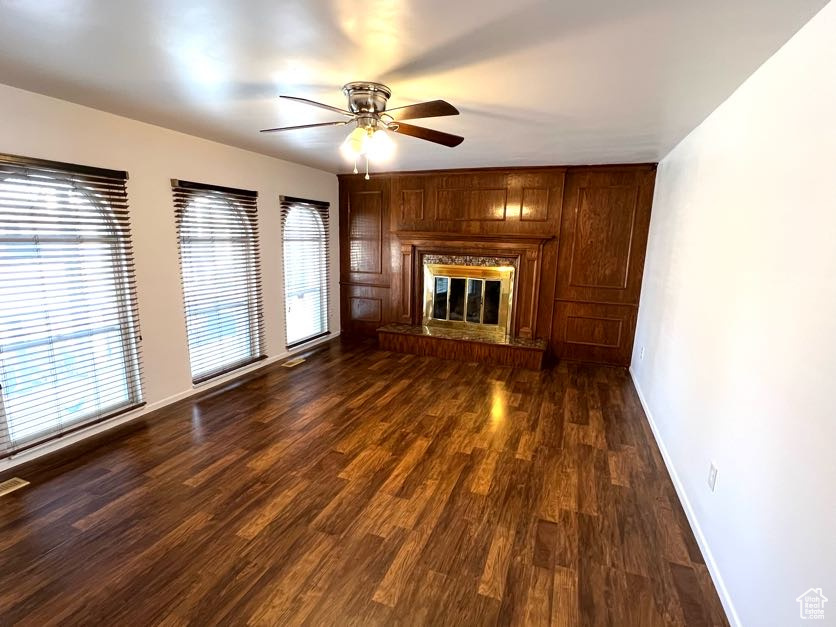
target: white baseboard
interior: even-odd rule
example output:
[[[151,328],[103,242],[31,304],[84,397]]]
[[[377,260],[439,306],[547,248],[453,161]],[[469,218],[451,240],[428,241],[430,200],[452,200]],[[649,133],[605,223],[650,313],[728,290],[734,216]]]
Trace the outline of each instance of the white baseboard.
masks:
[[[652,413],[631,366],[629,370],[634,386],[663,459],[687,518],[706,563],[707,568],[717,590],[728,619],[734,627],[743,627],[717,565],[686,492],[655,422]]]
[[[7,458],[0,460],[0,472],[3,472],[46,455],[93,436],[110,430],[138,419],[154,411],[217,387],[287,358],[296,353],[302,353],[339,336],[341,332],[337,331],[329,335],[293,349],[271,357],[195,386],[189,389],[121,415],[105,422],[81,429],[64,438],[48,442]]]

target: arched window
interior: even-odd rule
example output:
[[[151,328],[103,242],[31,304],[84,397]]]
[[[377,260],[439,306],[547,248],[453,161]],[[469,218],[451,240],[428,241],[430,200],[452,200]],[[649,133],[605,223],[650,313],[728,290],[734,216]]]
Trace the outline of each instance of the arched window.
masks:
[[[255,193],[180,181],[175,181],[174,191],[181,264],[182,281],[192,379],[197,383],[251,363],[261,357],[263,345],[261,290],[258,255],[257,210]]]
[[[287,348],[293,347],[329,333],[329,323],[328,308],[329,304],[328,281],[329,256],[328,237],[328,204],[282,197],[282,226],[286,339]]]
[[[137,315],[124,173],[0,155],[0,454],[7,454],[139,405],[141,394]]]

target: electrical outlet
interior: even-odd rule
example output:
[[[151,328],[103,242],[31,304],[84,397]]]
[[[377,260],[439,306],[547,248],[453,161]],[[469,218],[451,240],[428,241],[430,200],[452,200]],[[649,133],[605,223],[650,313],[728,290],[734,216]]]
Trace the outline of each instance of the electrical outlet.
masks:
[[[640,360],[643,360],[645,356],[645,348],[643,345],[640,350]]]
[[[711,491],[714,493],[717,479],[718,470],[714,462],[710,463],[710,468],[708,478],[708,484]]]

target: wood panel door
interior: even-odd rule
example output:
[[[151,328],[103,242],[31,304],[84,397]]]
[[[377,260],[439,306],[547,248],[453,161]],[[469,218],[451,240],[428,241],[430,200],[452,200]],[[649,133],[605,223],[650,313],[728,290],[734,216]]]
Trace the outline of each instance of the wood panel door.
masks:
[[[389,182],[384,178],[375,178],[366,182],[361,176],[341,180],[340,213],[341,307],[342,330],[374,334],[377,327],[388,320],[391,278],[390,265]]]
[[[589,168],[571,168],[567,174],[559,241],[551,335],[551,351],[556,358],[628,366],[631,358],[652,202],[655,171],[654,166],[616,166]]]
[[[384,179],[373,179],[367,182],[360,178],[344,185],[341,196],[341,232],[345,234],[343,241],[346,245],[341,248],[341,270],[342,280],[347,282],[389,286],[388,257],[389,223],[388,204],[388,181]]]
[[[556,289],[557,300],[623,304],[637,304],[639,298],[655,176],[655,169],[648,167],[606,169],[570,170],[567,176],[563,213],[561,223]]]

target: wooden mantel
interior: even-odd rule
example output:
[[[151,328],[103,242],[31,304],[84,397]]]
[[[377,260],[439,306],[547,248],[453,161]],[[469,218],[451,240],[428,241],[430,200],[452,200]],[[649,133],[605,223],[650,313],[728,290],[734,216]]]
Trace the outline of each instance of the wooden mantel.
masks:
[[[544,244],[550,240],[555,239],[553,235],[544,236],[540,235],[518,234],[491,234],[467,233],[425,232],[400,230],[402,231],[395,231],[395,235],[403,242],[443,241],[466,242],[503,242],[511,244],[527,243]]]

